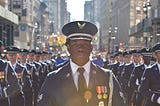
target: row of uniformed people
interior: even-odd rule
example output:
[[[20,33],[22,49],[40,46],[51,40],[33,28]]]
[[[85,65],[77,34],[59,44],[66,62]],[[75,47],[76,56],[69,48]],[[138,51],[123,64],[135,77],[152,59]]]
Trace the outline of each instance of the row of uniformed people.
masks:
[[[15,72],[9,63],[1,59],[0,60],[0,67],[1,65],[0,70],[0,106],[19,106],[24,106],[24,104],[22,105],[21,102],[22,100],[23,102],[24,103],[24,99],[21,89],[20,85],[19,85],[17,77]]]
[[[37,99],[38,93],[45,78],[48,73],[48,72],[52,71],[56,69],[55,62],[55,60],[51,59],[51,53],[43,52],[37,52],[33,50],[21,49],[11,46],[6,48],[5,48],[4,52],[5,52],[7,60],[7,61],[2,60],[2,62],[7,63],[9,63],[7,67],[11,67],[10,68],[14,73],[15,71],[15,80],[18,79],[18,84],[19,88],[15,88],[11,86],[11,89],[19,89],[19,92],[14,94],[15,96],[11,97],[9,93],[7,95],[8,99],[3,96],[6,103],[7,104],[2,106],[34,106],[32,105],[36,106]],[[7,69],[3,68],[1,73],[0,75],[1,83],[0,85],[2,86],[0,92],[4,90],[7,86],[10,86],[10,84],[5,84],[7,78],[11,78],[13,77],[8,77],[5,75],[3,74],[7,73],[4,71]],[[10,72],[8,69],[7,72]],[[13,93],[15,92],[10,92]],[[2,103],[1,101],[0,104]]]
[[[158,43],[152,47],[153,56],[154,56],[156,60],[155,63],[156,64],[154,64],[150,67],[145,70],[145,73],[143,73],[143,78],[142,76],[141,84],[139,88],[140,96],[141,94],[144,98],[144,101],[147,101],[143,103],[146,105],[144,106],[159,106],[160,104],[160,42]]]
[[[113,56],[111,56],[108,63],[112,63],[110,64],[109,64],[104,68],[108,68],[111,69],[116,76],[120,83],[124,94],[126,98],[126,104],[129,106],[142,106],[140,105],[147,106],[159,106],[160,104],[160,73],[160,43],[158,43],[151,48],[143,48],[139,50],[125,51],[127,52],[121,53],[117,53]],[[155,60],[153,62],[153,56]]]
[[[16,106],[12,99],[14,98],[15,99],[16,97],[18,101],[18,99],[21,100],[18,98],[23,98],[22,95],[22,94],[18,81],[17,77],[14,70],[13,69],[9,63],[5,61],[0,58],[0,106]],[[0,39],[0,54],[2,53],[3,43]],[[15,102],[18,104],[16,105],[19,105],[19,101]]]

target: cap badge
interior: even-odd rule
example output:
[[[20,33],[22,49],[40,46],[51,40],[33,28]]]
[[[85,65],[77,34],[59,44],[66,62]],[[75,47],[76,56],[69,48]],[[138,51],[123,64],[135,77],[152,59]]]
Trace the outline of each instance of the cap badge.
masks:
[[[149,51],[149,48],[146,48],[146,51]]]
[[[78,21],[77,25],[78,24],[79,29],[83,29],[83,28],[86,24],[87,23],[80,24]]]

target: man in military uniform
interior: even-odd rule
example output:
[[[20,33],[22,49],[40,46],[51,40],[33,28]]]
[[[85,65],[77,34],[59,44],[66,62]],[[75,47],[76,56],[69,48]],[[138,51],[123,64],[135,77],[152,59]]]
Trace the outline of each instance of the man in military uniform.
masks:
[[[18,53],[18,56],[20,64],[24,66],[25,67],[26,67],[28,73],[28,77],[31,77],[29,78],[28,79],[28,83],[30,83],[30,87],[26,89],[24,93],[25,95],[25,106],[32,106],[33,100],[33,89],[34,91],[33,86],[34,81],[32,80],[35,80],[35,74],[34,74],[36,70],[35,71],[35,67],[30,64],[26,61],[27,59],[27,54],[30,52],[26,49],[20,49]]]
[[[160,104],[160,43],[155,44],[152,48],[152,50],[156,59],[156,63],[154,64],[150,67],[146,69],[142,77],[142,82],[139,90],[144,99],[144,106],[159,106]]]
[[[0,59],[0,67],[1,65],[0,70],[0,106],[16,106],[20,105],[18,104],[19,102],[17,104],[17,105],[12,105],[14,104],[10,103],[10,100],[14,98],[14,100],[19,101],[19,98],[18,95],[21,94],[21,90],[19,85],[18,80],[16,76],[15,72],[11,67],[9,63],[4,61]],[[23,106],[22,104],[21,106]]]
[[[142,101],[142,98],[139,92],[138,91],[138,87],[140,86],[141,82],[141,78],[146,68],[151,66],[150,62],[152,57],[151,49],[149,48],[143,48],[139,50],[140,55],[141,53],[143,63],[141,62],[142,63],[136,66],[138,67],[135,67],[132,73],[129,81],[129,85],[130,89],[132,89],[132,96],[130,102],[133,102],[133,106],[140,106]],[[129,91],[131,92],[131,90]],[[138,64],[138,61],[137,62]]]
[[[26,67],[22,66],[21,64],[17,62],[17,54],[19,51],[19,49],[18,48],[13,46],[10,46],[5,48],[7,54],[6,55],[7,58],[11,64],[12,67],[16,73],[16,75],[21,86],[21,88],[24,94],[24,98],[26,98],[27,92],[29,90],[31,90],[31,86],[30,77],[27,71]],[[19,99],[17,102],[16,99],[12,98],[14,99],[11,99],[11,103],[15,105],[13,106],[22,106],[27,103],[26,102],[25,100],[20,97],[22,95],[19,95]],[[17,104],[18,103],[20,104]]]
[[[122,89],[124,93],[127,100],[127,105],[129,103],[129,99],[131,95],[130,93],[130,89],[128,85],[128,82],[130,78],[130,76],[134,68],[134,64],[135,63],[131,62],[132,52],[130,51],[125,51],[123,55],[124,55],[125,63],[125,64],[122,71],[121,75],[121,79]]]
[[[48,71],[51,72],[55,70],[56,70],[56,61],[54,59],[53,61],[51,60],[52,54],[52,53],[48,51],[49,52],[44,52],[44,56],[42,57],[44,57],[44,61],[48,66]]]
[[[43,85],[39,95],[38,102],[38,106],[124,106],[122,97],[120,95],[120,89],[119,84],[116,79],[112,72],[112,71],[102,68],[93,64],[90,59],[90,54],[92,51],[93,47],[91,44],[92,37],[97,33],[97,27],[93,24],[89,22],[83,21],[75,21],[65,25],[62,30],[63,34],[67,36],[66,43],[67,48],[69,53],[70,53],[70,59],[68,63],[56,71],[49,74],[46,79]]]
[[[119,59],[119,53],[121,52],[117,52],[113,54],[115,55],[114,56],[115,62],[113,64],[111,69],[117,78],[118,72],[118,68],[120,64]]]
[[[117,78],[120,84],[121,84],[121,75],[123,68],[125,64],[124,61],[123,52],[119,52],[118,55],[118,60],[119,64],[117,68]]]
[[[28,62],[31,66],[32,68],[30,69],[33,69],[32,74],[32,82],[34,91],[34,95],[33,99],[34,97],[33,102],[34,106],[38,105],[37,104],[38,93],[40,88],[40,74],[39,76],[41,69],[42,71],[42,68],[40,64],[40,63],[34,61],[34,57],[36,53],[36,51],[34,50],[29,50],[29,52],[27,56]]]
[[[46,76],[47,76],[48,72],[48,68],[46,63],[45,63],[41,60],[42,52],[38,51],[36,51],[36,54],[34,56],[34,61],[40,64],[42,69],[41,70],[39,73],[40,84],[40,88],[41,87],[44,81]]]

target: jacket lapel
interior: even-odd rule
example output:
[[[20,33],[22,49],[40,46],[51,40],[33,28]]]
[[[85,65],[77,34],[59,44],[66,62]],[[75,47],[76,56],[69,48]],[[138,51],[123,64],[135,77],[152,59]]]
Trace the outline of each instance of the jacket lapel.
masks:
[[[97,75],[96,68],[91,62],[90,72],[90,76],[88,89],[93,89],[93,87],[95,87],[97,83],[95,82],[97,81],[96,76],[97,76],[96,73]]]
[[[68,90],[69,93],[70,91],[76,93],[77,91],[77,89],[74,83],[74,82],[71,69],[70,64],[69,62],[66,66],[67,67],[64,67],[62,71],[64,72],[62,78],[63,85],[64,87],[63,88]]]

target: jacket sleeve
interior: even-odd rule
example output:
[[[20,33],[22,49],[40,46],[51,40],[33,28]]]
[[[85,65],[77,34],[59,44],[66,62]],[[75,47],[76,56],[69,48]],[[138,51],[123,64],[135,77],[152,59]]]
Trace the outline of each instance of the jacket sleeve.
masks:
[[[6,79],[7,85],[8,85],[6,89],[7,96],[10,96],[11,97],[18,94],[18,93],[22,92],[20,86],[18,82],[18,80],[16,76],[15,72],[11,67],[9,63],[6,63],[6,66],[5,71],[7,76]]]
[[[112,72],[110,72],[109,84],[110,88],[110,94],[109,99],[108,106],[125,106],[124,101],[124,99],[122,91],[120,85],[118,81]]]
[[[147,96],[149,100],[152,100],[150,101],[158,104],[160,104],[160,92],[158,91],[159,92],[153,91],[149,91]]]
[[[37,106],[57,106],[55,101],[54,96],[52,92],[54,92],[52,88],[52,90],[50,89],[51,87],[51,83],[54,83],[52,79],[53,77],[53,75],[48,75],[45,80],[41,88],[38,98],[37,103],[38,101]]]

